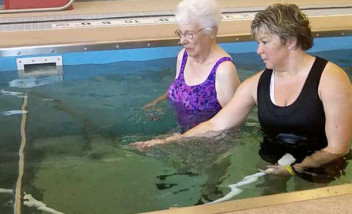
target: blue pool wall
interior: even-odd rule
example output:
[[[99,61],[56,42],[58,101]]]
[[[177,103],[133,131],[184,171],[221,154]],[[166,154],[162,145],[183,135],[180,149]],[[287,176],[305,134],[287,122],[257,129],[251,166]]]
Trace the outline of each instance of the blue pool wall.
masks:
[[[115,50],[95,51],[79,52],[55,54],[31,55],[27,55],[4,57],[0,57],[0,72],[7,71],[13,71],[17,70],[16,63],[17,58],[49,56],[62,56],[64,65],[102,64],[104,64],[125,61],[144,61],[165,58],[172,58],[177,56],[177,54],[182,47],[180,46],[170,46],[168,47],[155,47],[147,48],[125,49]],[[314,46],[307,52],[313,53],[323,51],[345,49],[352,49],[352,36],[344,36],[340,37],[334,37],[314,38]],[[234,54],[239,53],[245,53],[256,52],[257,42],[253,41],[249,41],[245,42],[223,43],[219,44],[228,52]]]

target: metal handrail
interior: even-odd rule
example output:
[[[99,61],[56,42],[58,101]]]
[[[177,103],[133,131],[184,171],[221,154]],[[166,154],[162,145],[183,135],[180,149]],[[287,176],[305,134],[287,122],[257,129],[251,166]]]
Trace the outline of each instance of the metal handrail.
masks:
[[[21,9],[14,9],[4,10],[0,10],[0,14],[12,13],[16,13],[33,12],[44,12],[55,11],[59,11],[64,10],[71,6],[73,4],[74,0],[70,0],[66,5],[58,7],[41,8],[37,8]]]

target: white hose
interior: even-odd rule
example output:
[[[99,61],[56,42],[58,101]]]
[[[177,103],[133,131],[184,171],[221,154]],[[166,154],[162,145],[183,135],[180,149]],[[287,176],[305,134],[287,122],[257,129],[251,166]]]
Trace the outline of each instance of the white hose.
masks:
[[[259,178],[263,176],[267,173],[273,170],[273,169],[270,168],[266,170],[265,171],[256,173],[245,177],[240,181],[238,183],[229,185],[229,187],[231,190],[230,192],[223,197],[216,200],[208,203],[209,204],[225,201],[230,199],[237,195],[238,195],[244,191],[238,187],[256,182]],[[286,153],[278,162],[278,164],[282,166],[289,165],[295,162],[296,159],[290,154]]]

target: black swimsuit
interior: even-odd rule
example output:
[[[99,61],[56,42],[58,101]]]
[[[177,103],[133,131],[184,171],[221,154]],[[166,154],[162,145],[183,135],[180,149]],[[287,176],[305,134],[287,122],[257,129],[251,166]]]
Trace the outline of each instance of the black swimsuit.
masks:
[[[301,162],[306,156],[310,155],[315,151],[319,150],[327,146],[327,140],[325,132],[325,115],[323,105],[318,94],[318,88],[322,72],[328,62],[324,59],[317,57],[310,71],[302,89],[297,99],[291,105],[283,107],[277,106],[273,104],[270,98],[270,82],[272,70],[266,69],[261,76],[258,85],[257,93],[258,107],[258,115],[264,136],[264,140],[259,153],[263,159],[274,164],[286,153],[290,153],[296,158],[297,162]]]

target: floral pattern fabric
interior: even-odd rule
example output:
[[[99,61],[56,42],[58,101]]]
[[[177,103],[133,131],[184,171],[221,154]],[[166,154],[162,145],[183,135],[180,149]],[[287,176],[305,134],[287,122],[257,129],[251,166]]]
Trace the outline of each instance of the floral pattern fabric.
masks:
[[[222,108],[217,98],[215,83],[216,71],[219,65],[223,62],[228,61],[232,61],[231,57],[222,57],[216,62],[206,80],[202,83],[197,85],[191,86],[187,85],[184,78],[184,71],[187,61],[188,56],[185,50],[182,61],[179,75],[170,86],[167,93],[169,102],[174,106],[176,112],[178,117],[178,121],[181,126],[187,127],[187,129],[191,128],[196,125],[211,118]]]

